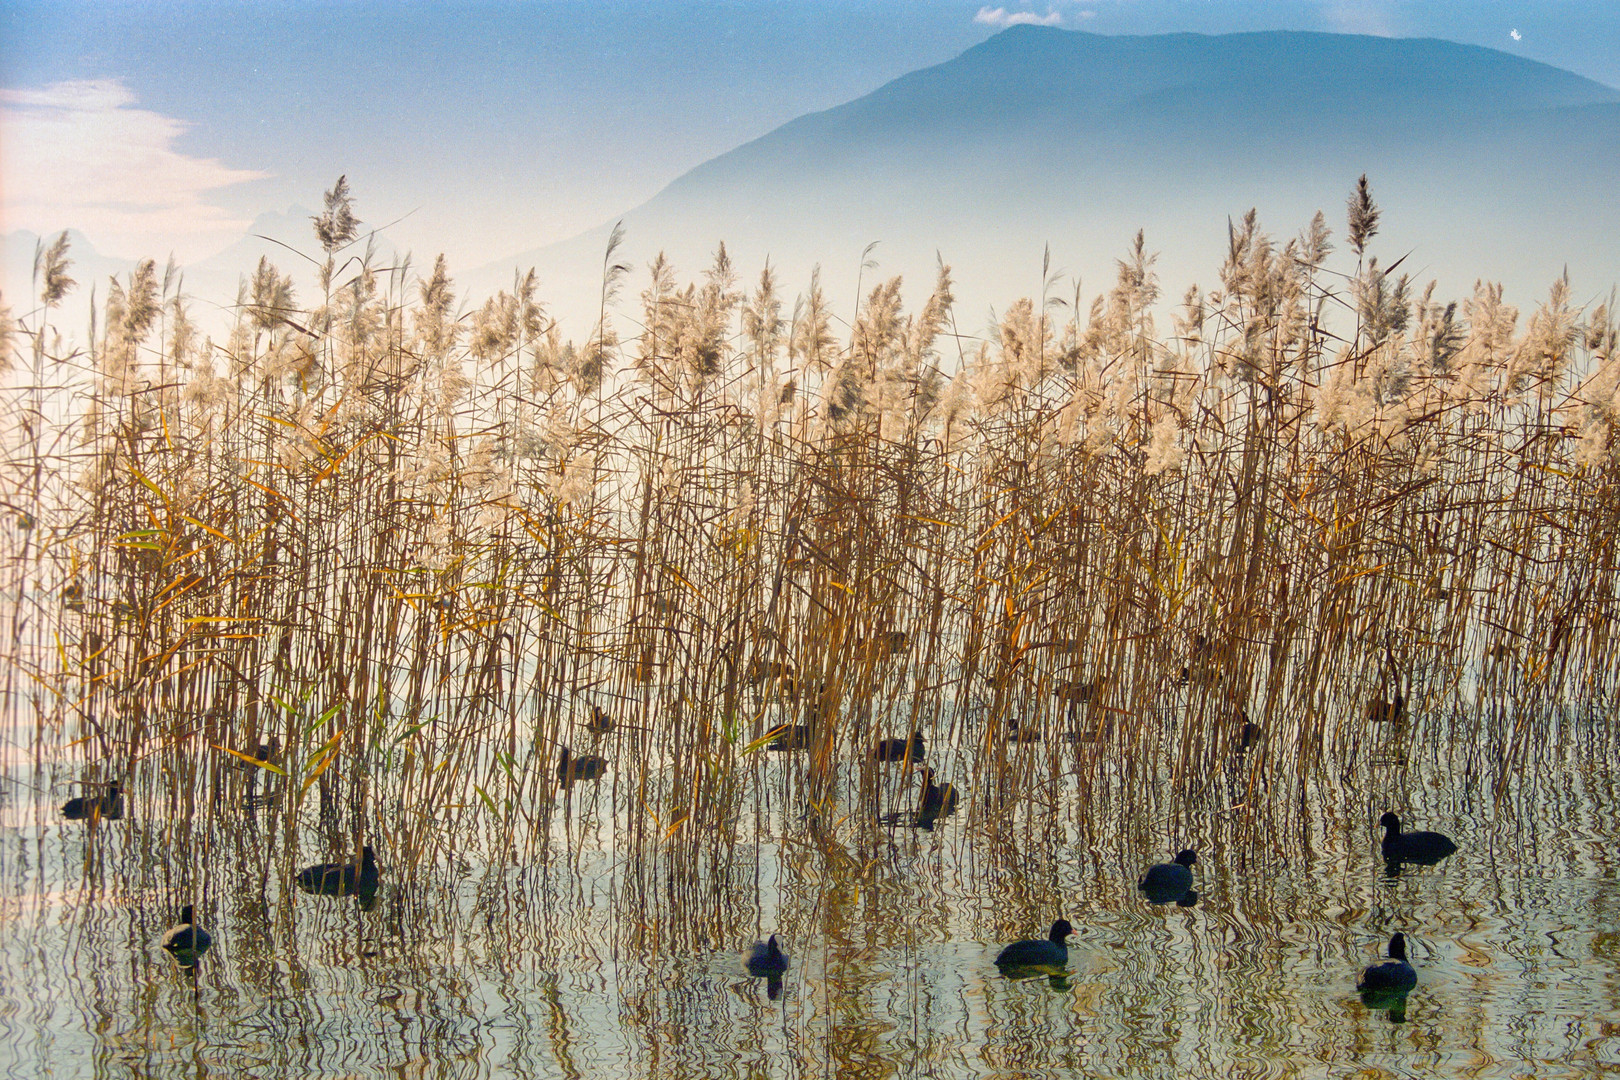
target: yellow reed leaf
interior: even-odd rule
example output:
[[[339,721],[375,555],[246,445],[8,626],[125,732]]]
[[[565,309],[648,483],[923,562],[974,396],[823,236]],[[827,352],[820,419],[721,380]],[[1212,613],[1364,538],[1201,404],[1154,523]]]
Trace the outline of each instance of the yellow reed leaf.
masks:
[[[341,736],[343,732],[339,731],[325,745],[322,752],[323,756],[315,768],[306,778],[300,789],[300,799],[308,789],[327,769],[336,758],[338,749],[336,742]]]
[[[197,519],[188,515],[182,515],[182,519],[210,534],[228,542],[234,542],[230,537],[216,529]]]
[[[253,766],[264,769],[278,775],[285,776],[286,774],[284,770],[269,762],[219,744],[209,743],[211,747],[233,756]]]
[[[132,465],[130,467],[131,472],[140,483],[156,495],[167,504],[167,498],[162,491],[154,482],[149,479],[137,468]]]

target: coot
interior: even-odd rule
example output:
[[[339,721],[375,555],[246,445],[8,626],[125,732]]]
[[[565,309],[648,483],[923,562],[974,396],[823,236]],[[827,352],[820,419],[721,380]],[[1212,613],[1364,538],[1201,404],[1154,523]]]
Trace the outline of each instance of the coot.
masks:
[[[1416,972],[1407,960],[1405,934],[1397,932],[1391,938],[1388,945],[1388,959],[1365,969],[1357,986],[1358,991],[1364,993],[1398,990],[1410,990],[1417,982]]]
[[[765,941],[756,942],[744,956],[744,966],[751,976],[765,978],[767,982],[767,995],[770,1000],[776,1000],[780,995],[783,975],[788,968],[788,957],[779,945],[774,933]]]
[[[924,785],[915,824],[919,828],[931,830],[937,818],[949,816],[955,812],[958,799],[958,789],[951,783],[934,784],[934,772],[931,768],[925,767],[920,770]]]
[[[212,943],[211,935],[195,923],[193,906],[188,904],[183,907],[179,923],[166,931],[161,942],[161,947],[170,953],[181,967],[188,968],[194,966],[201,955],[209,949]]]
[[[93,820],[98,819],[117,820],[123,816],[123,808],[121,782],[115,781],[107,785],[105,792],[99,795],[81,796],[70,799],[61,808],[62,816],[69,820]]]
[[[891,738],[880,740],[875,744],[874,759],[880,762],[902,762],[908,759],[914,762],[919,762],[924,758],[925,743],[920,731],[913,731],[908,738]]]
[[[1140,880],[1138,887],[1152,904],[1165,904],[1177,901],[1183,897],[1191,890],[1193,882],[1190,868],[1196,861],[1196,852],[1191,849],[1184,849],[1178,853],[1173,862],[1151,866]]]
[[[557,771],[561,785],[565,789],[570,787],[575,780],[594,781],[600,779],[608,769],[608,762],[604,758],[590,755],[578,757],[572,756],[568,747],[561,747]]]
[[[1059,918],[1052,926],[1048,938],[1044,940],[1032,939],[1018,941],[1008,945],[996,955],[995,962],[1001,968],[1060,967],[1066,965],[1068,958],[1068,950],[1064,941],[1074,930],[1066,919]]]
[[[1385,812],[1378,822],[1386,831],[1381,843],[1382,854],[1385,860],[1393,863],[1406,862],[1433,865],[1456,851],[1456,845],[1447,837],[1437,832],[1423,831],[1402,833],[1399,817],[1394,812]]]
[[[357,895],[363,899],[376,894],[379,880],[379,871],[371,845],[364,845],[360,862],[326,863],[309,866],[298,873],[296,883],[300,890],[317,895]]]

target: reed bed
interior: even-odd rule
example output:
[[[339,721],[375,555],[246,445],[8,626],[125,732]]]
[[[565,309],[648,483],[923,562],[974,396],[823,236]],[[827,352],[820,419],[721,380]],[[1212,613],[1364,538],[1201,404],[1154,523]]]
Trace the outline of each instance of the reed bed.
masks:
[[[646,933],[723,933],[727,914],[697,884],[759,875],[756,845],[768,836],[808,853],[793,869],[839,889],[884,888],[869,853],[915,823],[921,763],[875,763],[873,741],[921,731],[930,765],[964,797],[937,835],[988,837],[992,861],[1056,836],[1094,843],[1148,806],[1154,852],[1215,816],[1234,837],[1309,845],[1315,789],[1344,784],[1385,802],[1422,766],[1499,790],[1541,770],[1611,755],[1619,363],[1612,306],[1580,306],[1566,280],[1526,319],[1489,283],[1459,302],[1439,302],[1369,253],[1379,216],[1364,182],[1351,197],[1344,250],[1335,251],[1323,216],[1280,243],[1251,216],[1235,224],[1217,285],[1164,304],[1141,235],[1098,295],[1048,279],[1047,295],[1015,301],[983,336],[958,329],[948,266],[912,315],[896,278],[870,287],[846,323],[815,281],[790,307],[771,268],[744,284],[724,251],[689,285],[660,257],[624,304],[632,271],[606,250],[600,320],[581,343],[561,340],[528,273],[482,304],[457,300],[447,267],[378,266],[341,180],[316,223],[318,274],[306,290],[265,260],[245,282],[223,341],[200,334],[177,270],[148,263],[110,287],[85,347],[64,345],[52,313],[73,282],[65,242],[40,253],[37,306],[9,324],[3,554],[10,622],[9,708],[34,773],[49,785],[120,779],[169,842],[206,854],[245,813],[270,824],[259,868],[381,837],[391,872],[433,876],[469,861],[503,867],[609,855],[616,888],[693,910]],[[558,785],[562,747],[609,760],[604,778]],[[783,725],[801,725],[802,750],[772,751]],[[1400,699],[1396,721],[1368,711]]]

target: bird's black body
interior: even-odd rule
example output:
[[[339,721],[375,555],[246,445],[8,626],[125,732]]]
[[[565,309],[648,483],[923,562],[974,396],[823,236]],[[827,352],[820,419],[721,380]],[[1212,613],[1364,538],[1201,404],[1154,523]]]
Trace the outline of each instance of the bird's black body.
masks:
[[[168,930],[162,939],[161,947],[170,953],[181,967],[193,967],[201,955],[211,947],[212,939],[208,931],[195,924],[193,906],[188,904],[183,907],[179,923]]]
[[[766,749],[773,751],[790,751],[805,750],[809,748],[813,733],[811,724],[791,724],[779,726],[766,733],[773,738]]]
[[[1380,992],[1409,990],[1416,985],[1417,977],[1415,970],[1407,960],[1404,934],[1396,933],[1391,938],[1388,947],[1388,959],[1380,963],[1366,968],[1357,986],[1357,990],[1363,994]]]
[[[744,965],[750,976],[767,979],[767,995],[770,1000],[775,1000],[780,996],[783,976],[788,966],[788,956],[780,947],[774,934],[765,941],[756,942],[744,957]]]
[[[926,767],[920,770],[924,785],[915,823],[917,827],[927,830],[931,830],[935,822],[941,817],[949,816],[955,812],[958,800],[958,790],[952,783],[934,784],[934,770]]]
[[[924,758],[925,744],[921,731],[913,731],[908,738],[891,738],[878,741],[875,746],[874,759],[880,762],[902,762],[908,759],[914,762],[919,762]]]
[[[1138,887],[1152,904],[1166,904],[1179,901],[1191,891],[1193,882],[1190,868],[1196,861],[1196,853],[1191,848],[1180,851],[1173,862],[1151,866],[1139,881]]]
[[[565,788],[569,788],[575,780],[592,781],[599,780],[608,770],[608,761],[601,757],[589,755],[577,757],[573,756],[567,747],[563,747],[560,753],[557,769],[560,785]]]
[[[1367,709],[1368,720],[1377,723],[1401,723],[1405,716],[1405,698],[1398,688],[1391,700],[1378,699],[1369,703]]]
[[[374,852],[370,845],[364,845],[360,862],[328,863],[318,864],[305,868],[298,873],[296,883],[299,890],[318,895],[356,895],[363,899],[376,894],[380,876]]]
[[[123,816],[123,804],[121,783],[116,781],[109,784],[101,795],[81,796],[70,799],[61,808],[62,816],[69,820],[117,820]]]
[[[1429,865],[1437,863],[1457,850],[1454,842],[1444,835],[1436,832],[1421,831],[1402,833],[1399,817],[1392,812],[1387,812],[1379,819],[1379,825],[1385,829],[1385,834],[1381,842],[1381,851],[1386,862],[1394,863],[1407,862]]]
[[[1002,949],[995,959],[995,963],[1002,968],[1064,967],[1069,959],[1066,938],[1074,931],[1067,919],[1058,919],[1052,926],[1047,939],[1028,939],[1015,942]]]
[[[751,975],[762,977],[783,974],[788,968],[788,956],[781,949],[774,933],[767,940],[754,943],[745,958],[745,966]]]

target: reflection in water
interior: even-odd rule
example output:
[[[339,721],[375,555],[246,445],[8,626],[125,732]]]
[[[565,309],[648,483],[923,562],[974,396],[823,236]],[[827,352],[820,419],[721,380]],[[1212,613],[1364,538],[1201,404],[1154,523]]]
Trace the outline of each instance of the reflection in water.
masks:
[[[1620,908],[1610,822],[1619,802],[1605,761],[1613,748],[1586,730],[1588,761],[1573,756],[1553,783],[1502,797],[1490,785],[1429,788],[1424,775],[1448,775],[1437,738],[1416,745],[1409,773],[1368,773],[1342,789],[1339,765],[1305,775],[1313,813],[1301,829],[1275,829],[1263,803],[1232,813],[1222,757],[1207,795],[1163,779],[1141,784],[1129,771],[1055,774],[1051,813],[1029,809],[980,822],[969,812],[943,831],[885,830],[865,814],[848,814],[803,759],[764,764],[744,817],[667,838],[629,858],[638,819],[610,802],[611,782],[576,789],[571,812],[537,824],[536,849],[510,856],[469,843],[446,855],[410,827],[377,838],[390,871],[371,908],[294,899],[313,835],[251,824],[220,830],[170,803],[158,778],[129,782],[124,817],[91,830],[61,824],[49,774],[14,773],[0,826],[0,1056],[12,1074],[585,1076],[1086,1074],[1171,1077],[1250,1073],[1320,1075],[1323,1061],[1356,1061],[1394,1075],[1507,1076],[1531,1058],[1542,1076],[1588,1076],[1620,1062],[1620,1041],[1603,1019],[1620,1012]],[[1422,929],[1425,994],[1409,1013],[1403,989],[1365,988],[1359,999],[1402,1027],[1371,1026],[1344,978],[1391,925]],[[1456,835],[1460,849],[1441,866],[1380,882],[1383,852],[1370,822],[1395,803]],[[1131,879],[1169,829],[1197,844],[1204,897],[1188,890],[1169,908],[1149,908]],[[1065,962],[1053,970],[996,968],[994,947],[1052,919],[1054,911],[1074,912],[1083,936],[1063,935]],[[191,897],[215,939],[204,961],[179,974],[156,942]],[[737,955],[768,927],[794,946],[792,964],[757,992],[739,993]],[[351,853],[314,876],[365,884],[365,860]],[[897,774],[892,799],[915,798]]]
[[[788,956],[780,947],[776,936],[772,934],[767,941],[755,943],[744,957],[744,964],[750,975],[766,979],[768,999],[773,1001],[779,998],[782,988],[782,977],[788,967]]]
[[[1406,1019],[1406,1002],[1412,988],[1366,988],[1358,991],[1360,999],[1364,1006],[1373,1011],[1385,1011],[1391,1023],[1404,1023]]]
[[[1364,1005],[1370,1009],[1386,1012],[1391,1023],[1404,1023],[1407,997],[1417,983],[1417,973],[1407,960],[1405,934],[1398,932],[1391,937],[1388,946],[1388,959],[1365,969],[1357,985],[1357,990]]]

